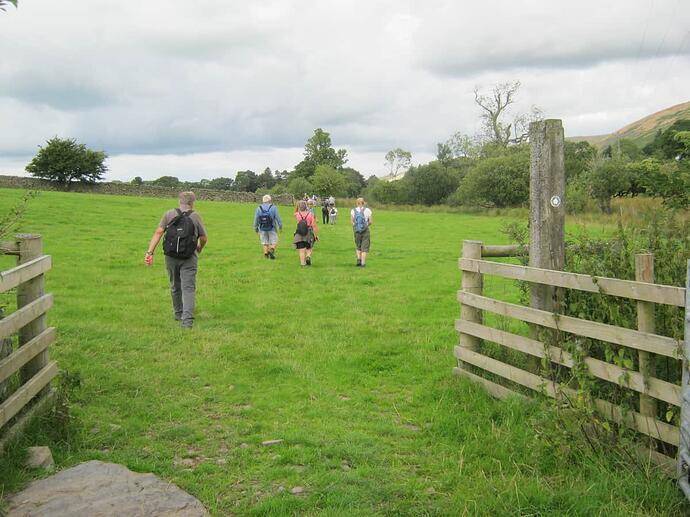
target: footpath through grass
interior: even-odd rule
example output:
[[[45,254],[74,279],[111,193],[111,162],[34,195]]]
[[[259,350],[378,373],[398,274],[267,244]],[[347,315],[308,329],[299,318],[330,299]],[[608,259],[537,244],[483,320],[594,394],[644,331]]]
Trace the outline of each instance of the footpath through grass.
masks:
[[[461,282],[457,262],[463,238],[503,244],[502,219],[471,215],[376,211],[368,268],[355,268],[352,238],[344,206],[338,225],[323,228],[311,268],[299,269],[297,254],[290,245],[294,224],[288,207],[279,207],[287,224],[275,262],[264,259],[251,225],[255,206],[200,202],[197,207],[209,231],[209,244],[199,262],[197,319],[193,332],[180,331],[172,317],[161,251],[151,269],[142,265],[146,245],[162,212],[173,205],[173,200],[42,192],[31,204],[21,229],[42,234],[55,265],[46,282],[57,301],[48,321],[59,329],[59,342],[50,352],[64,370],[80,374],[82,385],[73,409],[80,426],[71,446],[54,444],[56,459],[61,468],[91,459],[121,463],[134,470],[153,472],[197,496],[216,515],[305,515],[671,515],[688,510],[674,484],[593,456],[579,464],[567,464],[536,435],[531,421],[544,417],[539,403],[494,401],[478,387],[452,376],[452,349],[458,340],[452,324],[460,311],[455,294]],[[21,453],[15,449],[0,466],[1,493],[17,490],[33,475],[20,468]],[[489,293],[516,297],[511,284],[490,281]],[[0,207],[7,207],[22,194],[15,190],[0,190]],[[284,442],[267,448],[260,443],[275,438]],[[300,497],[289,492],[296,485],[306,489]]]

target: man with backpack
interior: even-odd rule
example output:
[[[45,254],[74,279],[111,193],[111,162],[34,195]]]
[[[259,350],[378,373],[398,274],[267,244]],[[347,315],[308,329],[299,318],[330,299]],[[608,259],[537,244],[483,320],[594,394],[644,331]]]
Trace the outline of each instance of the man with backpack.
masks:
[[[370,232],[369,228],[372,224],[372,211],[366,205],[364,199],[360,197],[356,201],[356,207],[351,210],[351,222],[353,227],[355,244],[356,245],[357,267],[366,267],[366,259],[370,246]]]
[[[203,222],[199,214],[192,210],[196,195],[192,192],[180,192],[179,197],[179,208],[169,210],[163,214],[160,222],[151,239],[144,262],[149,266],[153,264],[153,254],[160,240],[165,235],[163,246],[166,266],[169,276],[174,316],[175,320],[180,321],[183,328],[191,329],[193,324],[194,316],[196,280],[198,257],[208,240]]]
[[[262,199],[262,204],[257,207],[254,219],[254,230],[260,235],[260,242],[263,247],[264,255],[266,259],[275,259],[275,253],[278,241],[278,235],[277,231],[279,226],[281,233],[283,229],[283,223],[278,213],[277,209],[272,203],[272,199],[270,195],[264,195]]]

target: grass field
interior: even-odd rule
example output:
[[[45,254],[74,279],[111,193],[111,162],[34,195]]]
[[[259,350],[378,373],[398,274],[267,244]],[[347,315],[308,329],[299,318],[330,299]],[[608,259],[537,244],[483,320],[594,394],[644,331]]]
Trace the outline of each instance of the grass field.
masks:
[[[194,494],[216,515],[678,515],[689,511],[675,485],[659,477],[583,451],[581,462],[567,463],[537,435],[533,424],[549,414],[539,403],[493,400],[478,387],[452,376],[452,348],[458,340],[452,324],[460,311],[455,295],[460,283],[457,260],[463,238],[503,244],[502,218],[473,215],[377,211],[372,229],[372,253],[366,270],[355,268],[351,230],[341,217],[339,226],[323,228],[312,268],[300,269],[296,253],[289,244],[294,225],[286,206],[280,212],[289,221],[275,261],[264,260],[251,224],[255,206],[200,202],[197,207],[209,231],[209,245],[200,258],[195,329],[182,332],[173,321],[161,252],[152,268],[143,266],[144,251],[162,212],[174,203],[170,200],[42,192],[30,205],[21,229],[41,234],[55,264],[46,281],[57,302],[48,321],[59,329],[59,342],[50,352],[64,370],[81,375],[81,386],[73,406],[78,428],[71,444],[52,444],[60,468],[91,459],[121,463],[134,470],[153,472]],[[21,448],[33,435],[20,442],[0,464],[2,494],[19,489],[34,475],[20,468]],[[490,280],[487,292],[508,299],[518,297],[511,283]],[[0,213],[22,194],[16,190],[0,190]],[[283,443],[265,448],[263,440],[283,439]],[[296,485],[306,488],[301,497],[289,493]],[[9,257],[0,257],[0,270],[12,263]]]

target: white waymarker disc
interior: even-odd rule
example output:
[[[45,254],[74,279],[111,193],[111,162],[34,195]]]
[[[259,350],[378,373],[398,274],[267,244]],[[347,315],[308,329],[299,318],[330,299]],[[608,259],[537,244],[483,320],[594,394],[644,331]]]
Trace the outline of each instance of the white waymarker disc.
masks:
[[[555,195],[550,198],[550,203],[552,207],[557,208],[561,205],[561,200],[560,196],[556,195]]]

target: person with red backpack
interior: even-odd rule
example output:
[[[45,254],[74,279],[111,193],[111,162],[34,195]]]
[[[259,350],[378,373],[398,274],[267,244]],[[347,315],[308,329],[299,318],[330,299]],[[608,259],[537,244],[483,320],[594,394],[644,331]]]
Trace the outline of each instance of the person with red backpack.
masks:
[[[183,328],[191,329],[193,324],[194,316],[196,280],[198,257],[208,240],[206,230],[200,215],[192,210],[196,195],[192,192],[180,192],[179,197],[179,208],[169,210],[164,213],[159,224],[152,237],[145,256],[145,263],[150,267],[153,263],[153,255],[156,248],[161,239],[165,235],[163,246],[166,266],[169,277],[174,317],[176,321],[180,321]]]
[[[302,200],[298,202],[297,209],[295,213],[295,218],[297,222],[297,227],[294,236],[293,242],[299,253],[300,263],[302,267],[307,266],[311,266],[312,262],[312,255],[314,243],[318,240],[318,229],[315,217],[312,212],[308,209],[307,202]]]

